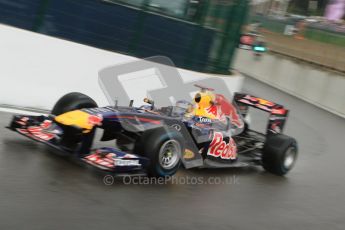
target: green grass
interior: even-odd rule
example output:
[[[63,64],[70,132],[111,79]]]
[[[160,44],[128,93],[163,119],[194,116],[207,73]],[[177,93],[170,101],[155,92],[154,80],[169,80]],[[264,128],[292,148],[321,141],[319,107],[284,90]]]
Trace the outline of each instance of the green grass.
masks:
[[[320,30],[307,28],[306,29],[304,32],[304,36],[308,39],[317,41],[330,44],[341,46],[345,47],[345,35],[338,34]]]

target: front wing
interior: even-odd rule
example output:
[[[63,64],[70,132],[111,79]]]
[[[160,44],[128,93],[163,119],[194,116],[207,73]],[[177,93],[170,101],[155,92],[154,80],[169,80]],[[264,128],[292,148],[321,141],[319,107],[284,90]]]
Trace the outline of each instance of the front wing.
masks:
[[[69,131],[55,122],[53,117],[49,116],[37,116],[15,115],[7,128],[33,140],[47,145],[67,154],[75,155],[79,159],[87,164],[103,170],[118,173],[126,173],[143,171],[149,163],[149,159],[135,154],[123,152],[114,148],[107,148],[91,149],[84,146],[91,147],[93,137],[93,133],[83,134],[83,130],[76,127],[68,127]],[[68,131],[67,135],[75,134],[75,141],[79,141],[79,143],[68,143],[65,136]]]

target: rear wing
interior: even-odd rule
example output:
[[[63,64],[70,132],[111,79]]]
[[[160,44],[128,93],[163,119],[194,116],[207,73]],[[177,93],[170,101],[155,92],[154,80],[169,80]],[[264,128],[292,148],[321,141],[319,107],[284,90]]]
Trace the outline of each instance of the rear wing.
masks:
[[[250,107],[256,108],[269,113],[270,114],[267,129],[267,134],[273,134],[282,133],[289,113],[289,111],[283,106],[267,100],[261,98],[246,94],[239,93],[235,93],[233,101],[238,107],[238,110],[244,118],[247,114],[249,106]]]

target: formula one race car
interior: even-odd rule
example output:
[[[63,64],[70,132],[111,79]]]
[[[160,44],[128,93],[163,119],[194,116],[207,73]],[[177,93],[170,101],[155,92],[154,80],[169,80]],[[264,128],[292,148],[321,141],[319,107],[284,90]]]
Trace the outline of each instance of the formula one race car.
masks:
[[[161,177],[174,175],[182,164],[186,169],[198,167],[214,168],[237,167],[255,165],[262,165],[267,171],[279,175],[284,175],[293,167],[297,156],[297,144],[295,139],[281,134],[289,111],[282,106],[263,99],[245,94],[236,93],[232,102],[228,101],[223,95],[214,93],[212,89],[196,85],[201,89],[196,94],[193,102],[183,101],[177,101],[175,106],[156,108],[153,101],[149,99],[144,99],[146,104],[140,107],[133,107],[133,101],[127,106],[117,106],[100,107],[89,97],[80,93],[70,93],[62,97],[55,105],[50,115],[35,116],[15,115],[8,128],[34,140],[41,142],[69,154],[73,154],[87,164],[108,171],[119,173],[131,173],[144,172],[150,176]],[[266,135],[250,129],[244,118],[248,112],[248,107],[253,107],[270,113]],[[101,141],[115,140],[112,147],[92,148],[95,132],[100,129],[104,130]]]

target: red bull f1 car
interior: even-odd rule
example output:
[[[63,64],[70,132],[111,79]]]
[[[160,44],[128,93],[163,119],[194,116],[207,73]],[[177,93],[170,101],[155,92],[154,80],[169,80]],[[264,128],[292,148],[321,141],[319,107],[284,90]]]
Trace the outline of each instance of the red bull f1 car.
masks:
[[[64,96],[58,101],[49,115],[36,116],[18,115],[14,116],[8,128],[27,137],[50,146],[64,152],[75,156],[83,162],[103,170],[121,174],[144,172],[149,176],[162,177],[174,175],[180,167],[191,168],[215,168],[238,167],[260,165],[266,170],[276,175],[284,175],[293,167],[297,157],[297,144],[295,139],[282,133],[289,111],[281,105],[247,94],[236,93],[231,102],[221,94],[214,93],[213,89],[197,86],[201,89],[195,95],[192,102],[182,100],[171,106],[156,108],[153,100],[145,98],[142,107],[134,107],[132,100],[129,106],[114,106],[100,107],[89,97],[80,93],[70,93]],[[266,134],[261,133],[251,130],[245,119],[249,106],[269,113],[269,119]],[[111,147],[92,148],[96,130],[104,130],[100,141],[114,141]]]

